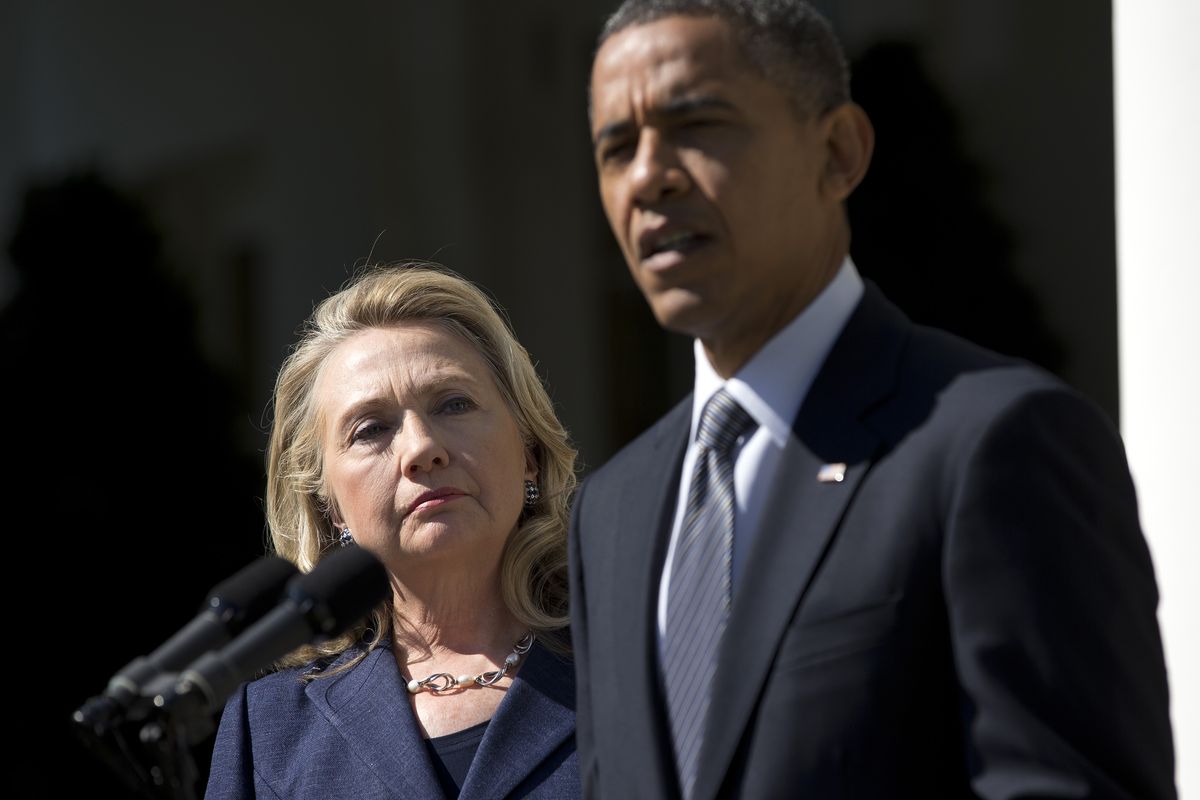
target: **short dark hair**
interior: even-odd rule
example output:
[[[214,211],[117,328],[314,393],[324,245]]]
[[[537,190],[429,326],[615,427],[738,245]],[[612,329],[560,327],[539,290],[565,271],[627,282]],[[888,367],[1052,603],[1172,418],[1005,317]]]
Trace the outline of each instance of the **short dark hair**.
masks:
[[[670,16],[710,16],[723,20],[731,26],[744,58],[761,76],[789,94],[799,115],[821,114],[849,101],[849,70],[844,53],[828,21],[808,3],[801,0],[625,0],[604,25],[597,44],[597,50],[612,36],[629,27],[646,24]]]

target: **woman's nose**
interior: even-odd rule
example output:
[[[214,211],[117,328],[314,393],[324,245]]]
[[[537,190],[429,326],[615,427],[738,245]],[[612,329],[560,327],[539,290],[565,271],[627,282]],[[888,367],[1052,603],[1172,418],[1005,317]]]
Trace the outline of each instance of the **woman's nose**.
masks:
[[[448,452],[442,443],[436,427],[418,415],[411,414],[406,417],[399,435],[401,466],[403,472],[407,477],[430,471],[437,467],[445,467],[448,463]]]

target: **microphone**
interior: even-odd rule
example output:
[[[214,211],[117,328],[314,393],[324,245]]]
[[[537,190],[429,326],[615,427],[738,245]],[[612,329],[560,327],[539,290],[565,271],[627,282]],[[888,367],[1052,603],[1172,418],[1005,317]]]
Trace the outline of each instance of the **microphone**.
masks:
[[[220,712],[226,700],[240,684],[299,646],[339,635],[361,619],[388,596],[390,585],[386,570],[374,555],[358,546],[336,551],[317,564],[310,573],[298,575],[288,582],[281,603],[220,650],[206,652],[184,670],[173,688],[153,698],[156,706],[170,711],[180,703],[193,706],[185,712],[211,716]]]
[[[139,656],[115,674],[110,680],[103,694],[88,701],[72,715],[75,722],[92,728],[99,733],[106,729],[142,695],[147,686],[164,673],[175,673],[208,651],[222,646],[273,607],[290,579],[298,574],[296,567],[284,558],[269,556],[256,560],[213,588],[209,593],[198,615],[148,656]]]

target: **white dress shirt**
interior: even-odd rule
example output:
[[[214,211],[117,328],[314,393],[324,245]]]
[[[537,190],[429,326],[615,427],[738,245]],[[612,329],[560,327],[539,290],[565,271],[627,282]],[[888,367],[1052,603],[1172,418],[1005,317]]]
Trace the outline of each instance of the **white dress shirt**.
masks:
[[[683,463],[670,542],[660,582],[657,621],[660,649],[666,626],[667,603],[674,552],[684,516],[688,492],[698,453],[696,438],[701,413],[709,398],[723,386],[753,418],[759,427],[751,434],[741,437],[735,447],[734,483],[735,507],[731,586],[735,592],[740,571],[757,531],[760,517],[778,475],[782,452],[791,435],[792,424],[819,369],[862,296],[864,285],[851,259],[847,255],[834,279],[807,307],[771,339],[727,382],[713,370],[699,339],[694,342],[695,377],[691,429]]]

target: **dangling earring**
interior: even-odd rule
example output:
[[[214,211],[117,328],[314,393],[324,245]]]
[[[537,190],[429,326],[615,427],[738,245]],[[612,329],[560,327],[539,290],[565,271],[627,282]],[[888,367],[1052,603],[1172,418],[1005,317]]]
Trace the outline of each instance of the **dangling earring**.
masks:
[[[338,538],[339,545],[344,548],[355,544],[355,541],[352,535],[350,527],[343,527]]]
[[[531,480],[524,480],[524,491],[525,493],[524,504],[527,509],[533,508],[540,498],[540,490],[536,483]]]

